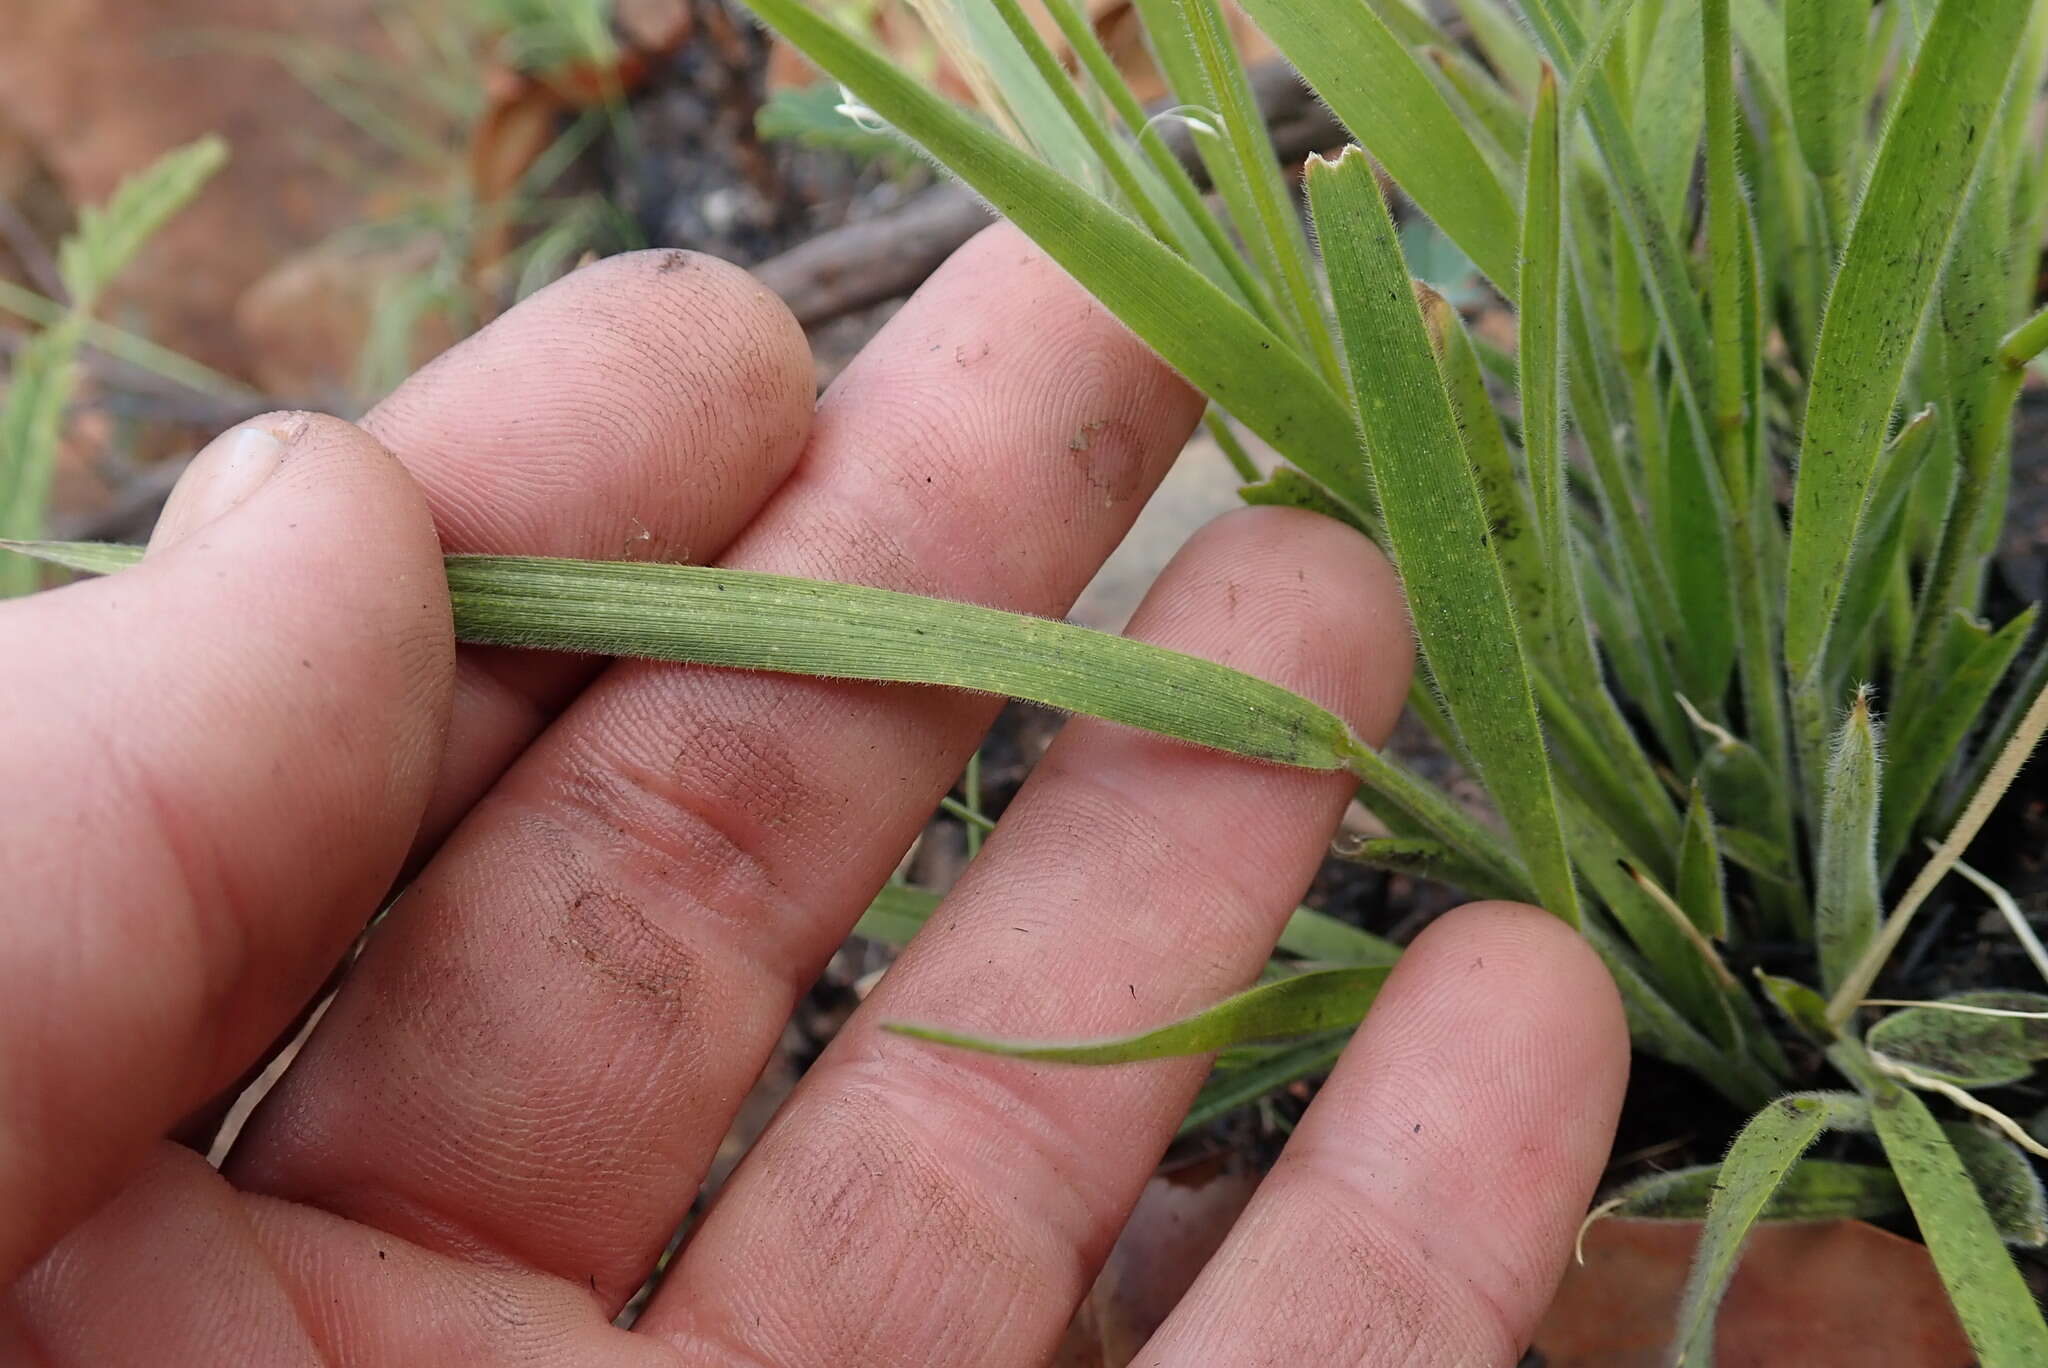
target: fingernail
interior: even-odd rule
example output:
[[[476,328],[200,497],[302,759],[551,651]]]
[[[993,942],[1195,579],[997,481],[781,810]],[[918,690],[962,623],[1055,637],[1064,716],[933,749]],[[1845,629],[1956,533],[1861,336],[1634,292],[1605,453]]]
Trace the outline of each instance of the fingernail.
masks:
[[[195,457],[172,491],[148,544],[152,553],[178,542],[232,510],[256,491],[282,463],[286,445],[270,432],[256,427],[243,427],[220,436]]]

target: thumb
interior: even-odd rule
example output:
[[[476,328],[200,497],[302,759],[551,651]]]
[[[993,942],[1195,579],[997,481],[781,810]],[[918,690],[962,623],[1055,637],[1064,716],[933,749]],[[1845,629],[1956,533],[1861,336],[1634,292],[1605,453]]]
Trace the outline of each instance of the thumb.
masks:
[[[0,1211],[0,1280],[11,1276],[107,1194],[182,1114],[234,1079],[312,994],[395,878],[425,801],[446,725],[453,677],[453,632],[438,547],[424,500],[400,465],[359,428],[332,418],[280,414],[228,434],[202,452],[177,488],[142,564],[116,575],[0,606],[0,938]]]

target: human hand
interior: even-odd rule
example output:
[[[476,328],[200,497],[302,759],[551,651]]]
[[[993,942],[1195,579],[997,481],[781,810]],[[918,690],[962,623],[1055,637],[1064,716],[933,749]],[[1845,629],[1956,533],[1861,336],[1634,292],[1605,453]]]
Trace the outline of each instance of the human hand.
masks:
[[[813,412],[811,360],[796,324],[739,271],[678,252],[611,259],[543,293],[417,376],[362,424],[283,415],[216,442],[181,486],[143,564],[119,576],[0,606],[0,746],[10,780],[0,817],[0,1264],[13,1284],[0,1319],[0,1360],[55,1364],[1033,1365],[1049,1355],[1205,1072],[1199,1060],[1086,1071],[948,1052],[878,1031],[886,1017],[1024,1037],[1098,1035],[1161,1022],[1249,982],[1313,872],[1350,794],[1344,777],[1263,766],[1081,718],[1061,734],[964,880],[806,1078],[702,1222],[632,1333],[610,1323],[660,1255],[790,1012],[975,748],[997,703],[937,690],[454,648],[438,557],[445,550],[704,561],[1061,613],[1114,545],[1199,418],[1201,401],[1019,236],[997,228],[967,247],[879,335]],[[1584,943],[1537,911],[1495,904],[1455,912],[1419,937],[1238,1227],[1142,1362],[1511,1363],[1543,1308],[1606,1155],[1626,1064],[1618,999]],[[1382,741],[1405,698],[1411,649],[1392,571],[1367,543],[1333,521],[1271,508],[1230,514],[1188,543],[1130,629],[1301,690]],[[419,870],[219,1172],[167,1137],[233,1084],[304,1008],[396,878]]]

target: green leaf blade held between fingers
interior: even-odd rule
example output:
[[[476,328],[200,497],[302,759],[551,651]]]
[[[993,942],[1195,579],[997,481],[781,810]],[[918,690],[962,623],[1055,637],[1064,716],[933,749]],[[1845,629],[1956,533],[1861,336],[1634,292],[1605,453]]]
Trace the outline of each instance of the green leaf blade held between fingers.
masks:
[[[1381,527],[1409,592],[1411,613],[1428,668],[1500,812],[1508,824],[1540,898],[1553,913],[1577,925],[1579,905],[1526,661],[1481,497],[1388,211],[1366,154],[1352,148],[1336,163],[1311,158],[1307,176],[1312,210],[1323,247],[1367,449],[1389,463],[1375,473]]]
[[[514,557],[452,556],[445,561],[458,638],[468,643],[623,656],[828,677],[945,686],[1020,698],[1280,764],[1329,770],[1350,767],[1364,749],[1341,720],[1305,698],[1215,663],[1057,621],[868,587],[709,567]],[[140,560],[141,547],[42,543],[6,547],[89,573],[108,573]]]
[[[1900,97],[1853,224],[1826,311],[1804,421],[1796,476],[1786,604],[1786,657],[1796,687],[1812,687],[1864,517],[1865,505],[1918,326],[1928,307],[1979,162],[1989,144],[2007,73],[2031,7],[2027,0],[1943,0]],[[1820,715],[1811,701],[1804,710],[1810,720]]]
[[[963,1033],[932,1026],[898,1022],[885,1023],[884,1029],[903,1036],[1004,1057],[1069,1064],[1112,1065],[1210,1053],[1237,1045],[1298,1037],[1353,1026],[1362,1021],[1390,971],[1387,967],[1347,967],[1306,973],[1256,987],[1181,1020],[1150,1030],[1097,1040],[1072,1042],[1032,1042]]]
[[[832,77],[1004,213],[1189,381],[1351,506],[1369,512],[1371,495],[1346,404],[1294,347],[1136,223],[969,117],[800,0],[749,0],[751,9]]]

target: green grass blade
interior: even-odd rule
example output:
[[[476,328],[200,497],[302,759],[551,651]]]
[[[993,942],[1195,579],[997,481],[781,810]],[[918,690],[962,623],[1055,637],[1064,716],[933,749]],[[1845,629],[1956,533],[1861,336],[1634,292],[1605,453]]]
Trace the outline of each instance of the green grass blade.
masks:
[[[1837,1026],[1848,1022],[1927,897],[1953,869],[1979,833],[2048,729],[2048,686],[2031,700],[1949,831],[1889,914],[1879,935],[1828,1004],[1828,1019]]]
[[[938,685],[1021,698],[1277,763],[1320,769],[1345,768],[1363,749],[1340,719],[1295,694],[1208,661],[1065,623],[885,590],[713,567],[455,555],[445,561],[458,639],[477,644],[636,657],[839,678]],[[140,548],[65,544],[10,545],[72,569],[101,574],[139,559]]]
[[[1805,1221],[1882,1218],[1905,1211],[1905,1198],[1889,1168],[1875,1165],[1811,1158],[1798,1161],[1785,1175],[1756,1218],[1761,1221]],[[1602,1214],[1621,1219],[1676,1220],[1703,1220],[1721,1183],[1721,1165],[1704,1165],[1651,1175],[1628,1186],[1602,1205]]]
[[[1392,965],[1400,955],[1400,947],[1380,937],[1307,907],[1298,907],[1290,919],[1277,942],[1277,950],[1302,960],[1337,966],[1384,967]]]
[[[1031,156],[1013,147],[891,64],[890,60],[810,10],[801,0],[754,0],[753,10],[876,113],[902,131],[1009,217],[1185,377],[1334,493],[1363,512],[1371,507],[1370,489],[1356,443],[1349,407],[1291,345],[1138,225]]]
[[[1676,898],[1690,920],[1708,938],[1718,941],[1728,938],[1728,922],[1720,856],[1713,817],[1706,804],[1702,787],[1695,779],[1690,795],[1681,839]]]
[[[1384,200],[1366,155],[1351,149],[1336,163],[1310,160],[1309,190],[1368,449],[1388,462],[1374,474],[1386,542],[1408,585],[1411,611],[1427,665],[1530,871],[1538,895],[1553,913],[1576,925],[1578,904],[1528,673],[1481,498]]]
[[[1498,180],[1506,184],[1519,164],[1527,134],[1527,113],[1479,63],[1459,49],[1421,48],[1420,56],[1436,68],[1462,117],[1473,134],[1475,145],[1488,160]]]
[[[2001,1239],[1999,1232],[1954,1146],[1923,1102],[1907,1088],[1877,1072],[1852,1042],[1843,1042],[1830,1054],[1869,1096],[1878,1137],[1905,1193],[1938,1272],[1983,1368],[2021,1368],[2048,1362],[2048,1325]],[[1939,15],[1927,44],[1933,44],[1941,33]]]
[[[1543,548],[1512,451],[1471,341],[1455,307],[1438,292],[1425,288],[1419,292],[1431,343],[1450,398],[1465,451],[1479,485],[1497,552],[1525,641],[1537,658],[1551,658],[1556,636],[1550,605],[1551,580],[1545,571]]]
[[[1898,104],[1852,227],[1824,318],[1800,444],[1786,599],[1786,657],[1796,686],[1812,686],[1864,517],[1866,501],[1919,321],[1926,310],[1994,122],[2009,67],[2030,8],[2026,0],[1943,0]],[[1824,701],[1808,700],[1803,710],[1809,751]]]
[[[1336,847],[1333,853],[1348,861],[1379,870],[1442,884],[1478,898],[1518,899],[1523,894],[1513,885],[1498,882],[1489,874],[1462,858],[1457,850],[1440,841],[1416,837],[1378,837]]]
[[[898,949],[909,944],[923,927],[942,900],[942,894],[905,884],[891,884],[883,887],[872,900],[869,907],[849,933]]]
[[[1217,265],[1210,275],[1277,332],[1282,325],[1219,218],[1209,208],[1181,160],[1166,143],[1155,122],[1148,117],[1086,16],[1079,11],[1074,0],[1048,0],[1047,7],[1064,37],[1100,93],[1137,144],[1153,174],[1177,208],[1179,219],[1191,225],[1203,248],[1196,255],[1197,264],[1212,259]]]
[[[1677,650],[1680,680],[1688,698],[1718,712],[1737,663],[1738,635],[1729,524],[1708,511],[1725,502],[1717,497],[1719,481],[1711,452],[1702,450],[1681,403],[1674,402],[1666,416],[1664,482],[1652,485],[1651,500],[1660,519],[1665,561],[1671,568],[1673,587],[1684,612]]]
[[[1735,1106],[1754,1109],[1779,1090],[1776,1078],[1747,1056],[1727,1054],[1706,1037],[1651,984],[1638,958],[1620,942],[1596,913],[1588,913],[1581,930],[1606,965],[1620,994],[1633,1042],[1638,1049],[1696,1074]]]
[[[1559,96],[1553,73],[1546,67],[1540,79],[1527,148],[1518,275],[1518,348],[1524,453],[1545,577],[1566,609],[1572,607],[1563,591],[1569,575],[1565,496],[1563,298],[1564,231]],[[1573,627],[1552,625],[1559,636]]]
[[[1477,47],[1488,63],[1502,78],[1512,93],[1531,98],[1540,77],[1541,56],[1522,23],[1501,0],[1451,0],[1451,6],[1465,22]]]
[[[1867,1126],[1868,1107],[1862,1099],[1849,1094],[1811,1093],[1780,1097],[1753,1118],[1737,1136],[1720,1167],[1719,1186],[1712,1199],[1681,1305],[1673,1339],[1675,1364],[1706,1366],[1712,1364],[1712,1322],[1734,1272],[1745,1237],[1795,1164],[1826,1128]]]
[[[1826,779],[1817,869],[1815,932],[1824,991],[1832,992],[1840,985],[1874,938],[1879,922],[1880,880],[1876,846],[1880,797],[1878,742],[1866,692],[1859,691],[1836,738]]]
[[[1905,551],[1905,517],[1908,493],[1915,487],[1928,456],[1935,448],[1938,413],[1931,405],[1912,417],[1891,441],[1881,459],[1880,472],[1872,491],[1865,531],[1859,537],[1838,608],[1837,626],[1831,635],[1826,674],[1831,689],[1840,688],[1854,671],[1855,654],[1874,626],[1894,571]]]
[[[1916,705],[1896,718],[1884,779],[1884,815],[1878,845],[1881,864],[1887,869],[1902,854],[1926,806],[2031,631],[2037,609],[2033,605],[1993,635],[1974,625],[1968,636],[1974,644],[1956,668],[1916,693]]]
[[[1415,57],[1376,14],[1353,0],[1244,0],[1247,12],[1349,129],[1414,201],[1503,293],[1512,296],[1516,274],[1514,247],[1515,206],[1448,102]]]
[[[1799,145],[1807,166],[1821,188],[1831,241],[1841,242],[1848,223],[1868,89],[1864,76],[1871,7],[1866,0],[1785,0],[1783,24],[1788,93]]]
[[[1022,1059],[1073,1064],[1108,1065],[1204,1054],[1243,1044],[1310,1035],[1356,1025],[1362,1021],[1390,971],[1387,967],[1353,967],[1309,972],[1256,987],[1184,1019],[1156,1029],[1113,1038],[1076,1042],[1017,1041],[957,1032],[934,1026],[897,1022],[884,1023],[884,1029],[900,1035],[978,1052]]]
[[[1190,249],[1153,199],[1103,121],[1088,104],[1017,0],[991,0],[995,14],[1000,18],[1016,48],[1030,63],[1033,88],[1049,94],[1057,105],[1062,123],[1083,141],[1087,152],[1087,162],[1100,170],[1153,236],[1184,257],[1191,257]]]
[[[1304,231],[1294,199],[1273,156],[1269,133],[1237,53],[1236,44],[1217,0],[1178,0],[1186,32],[1193,38],[1207,84],[1210,102],[1219,115],[1231,150],[1228,163],[1241,188],[1241,199],[1252,207],[1253,218],[1239,223],[1240,231],[1253,240],[1262,259],[1268,261],[1276,293],[1289,302],[1296,327],[1328,381],[1341,386],[1342,371],[1310,263]]]

